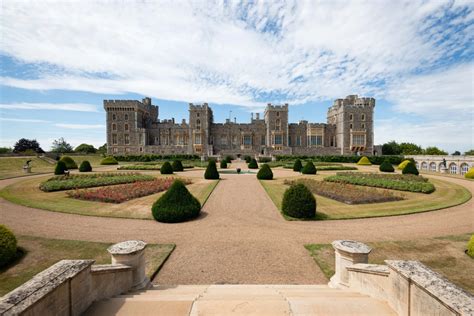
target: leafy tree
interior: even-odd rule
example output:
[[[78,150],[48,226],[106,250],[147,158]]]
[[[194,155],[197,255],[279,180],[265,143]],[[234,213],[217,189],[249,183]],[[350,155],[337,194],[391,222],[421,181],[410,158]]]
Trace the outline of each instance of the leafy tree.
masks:
[[[455,156],[460,155],[462,154],[460,152],[456,150],[456,151],[451,154],[453,155],[457,155]]]
[[[93,145],[82,143],[84,144],[81,144],[74,149],[75,152],[88,154],[91,153],[96,153],[97,151],[97,150]]]
[[[4,154],[13,152],[12,151],[12,148],[8,147],[0,147],[0,154]]]
[[[471,149],[471,150],[464,152],[464,155],[474,155],[474,149]]]
[[[401,154],[406,155],[415,155],[422,154],[423,152],[421,146],[411,143],[400,143],[399,147],[400,145]]]
[[[68,144],[62,136],[60,139],[54,140],[51,149],[51,151],[57,153],[68,153],[73,152],[73,148],[69,143]]]
[[[98,146],[97,153],[103,154],[106,154],[107,152],[107,144],[105,144],[103,145],[99,147]]]
[[[424,151],[423,153],[427,155],[445,155],[449,154],[447,152],[440,149],[435,146],[431,146],[433,147],[427,147]]]
[[[390,141],[390,142],[383,144],[382,149],[382,155],[397,155],[401,154],[402,151],[399,144],[395,141]]]
[[[13,151],[14,153],[24,152],[28,150],[31,150],[37,153],[44,153],[38,142],[34,139],[32,140],[23,138],[19,140],[18,140],[15,145]]]

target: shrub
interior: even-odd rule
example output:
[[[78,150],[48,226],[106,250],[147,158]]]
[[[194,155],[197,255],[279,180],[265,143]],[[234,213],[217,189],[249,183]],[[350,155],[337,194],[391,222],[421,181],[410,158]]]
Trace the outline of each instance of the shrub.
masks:
[[[473,179],[474,179],[474,167],[471,167],[468,171],[464,176],[466,177],[464,178]]]
[[[67,169],[66,164],[62,161],[58,161],[55,167],[54,175],[63,175]]]
[[[359,161],[356,163],[359,165],[372,165],[372,164],[369,159],[365,156],[364,156],[362,157],[361,157]]]
[[[228,164],[227,160],[222,160],[220,163],[220,168],[226,169],[227,167],[227,162]]]
[[[217,170],[216,163],[214,160],[209,161],[209,162],[204,175],[205,179],[219,179],[219,174]]]
[[[172,164],[172,167],[173,171],[179,172],[184,170],[182,163],[180,160],[174,160]]]
[[[391,163],[387,160],[386,160],[379,166],[379,170],[382,172],[394,172],[394,169]]]
[[[67,169],[69,170],[74,169],[78,169],[78,167],[76,163],[71,157],[67,156],[62,156],[64,157],[61,157],[60,161],[63,161],[65,164]]]
[[[250,156],[246,155],[245,157],[244,155],[244,159],[247,164],[251,162],[252,158]]]
[[[282,210],[285,215],[297,218],[314,218],[316,214],[316,201],[313,195],[309,189],[304,185],[299,183],[290,186],[285,192],[283,197],[282,204]]]
[[[474,235],[471,235],[471,237],[467,245],[467,248],[466,253],[472,258],[474,258]]]
[[[0,268],[4,267],[16,258],[17,246],[17,241],[15,236],[5,225],[0,225]]]
[[[303,167],[300,159],[298,159],[294,162],[293,167],[293,171],[300,172]]]
[[[419,173],[414,163],[410,161],[403,169],[402,172],[402,174],[409,174],[418,175]]]
[[[103,165],[117,165],[118,163],[118,161],[112,156],[108,156],[101,160],[100,164]]]
[[[235,159],[233,156],[229,155],[228,154],[225,158],[225,160],[227,163],[231,163],[231,161]]]
[[[82,172],[91,172],[92,170],[92,168],[89,162],[90,161],[85,160],[84,162],[83,160],[79,167],[79,171]]]
[[[152,206],[152,214],[155,219],[160,222],[171,223],[183,222],[189,220],[198,216],[200,212],[201,206],[200,202],[189,192],[182,181],[176,179],[171,186]]]
[[[397,168],[399,170],[403,170],[407,164],[411,162],[411,160],[407,160],[409,159],[405,160],[398,165]]]
[[[316,174],[317,172],[316,168],[313,163],[312,161],[308,161],[305,166],[301,169],[302,174]]]
[[[252,159],[248,165],[248,168],[251,169],[258,169],[258,164],[256,160],[257,159]]]
[[[272,180],[273,178],[273,173],[271,169],[268,164],[263,164],[257,174],[257,179],[264,180]]]
[[[173,168],[169,162],[168,161],[166,162],[161,166],[160,171],[161,174],[173,174]]]
[[[265,163],[270,162],[272,161],[271,157],[259,157],[258,159],[258,163],[259,162]]]

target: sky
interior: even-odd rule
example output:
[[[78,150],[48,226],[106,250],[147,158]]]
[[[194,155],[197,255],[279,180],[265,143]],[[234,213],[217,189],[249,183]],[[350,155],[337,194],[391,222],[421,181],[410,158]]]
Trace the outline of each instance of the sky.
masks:
[[[85,142],[99,147],[105,143],[105,124],[104,99],[141,99],[148,95],[160,109],[160,118],[188,119],[188,103],[209,102],[217,122],[236,117],[238,122],[249,122],[251,113],[262,112],[267,103],[289,103],[290,122],[304,119],[315,122],[326,122],[326,113],[333,100],[352,94],[376,98],[375,119],[375,144],[381,144],[393,140],[440,147],[451,153],[456,150],[463,152],[474,148],[474,1],[392,1],[388,0],[318,1],[62,1],[18,1],[2,0],[0,14],[0,146],[12,147],[19,138],[36,138],[45,150],[50,149],[53,140],[63,136],[73,147]]]

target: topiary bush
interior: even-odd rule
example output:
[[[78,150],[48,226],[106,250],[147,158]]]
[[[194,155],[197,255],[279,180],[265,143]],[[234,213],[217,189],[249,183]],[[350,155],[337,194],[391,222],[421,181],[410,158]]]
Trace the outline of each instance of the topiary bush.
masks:
[[[317,172],[316,168],[313,163],[312,161],[308,161],[305,166],[301,169],[302,174],[316,174]]]
[[[313,195],[310,191],[304,184],[299,183],[292,185],[285,191],[282,202],[282,210],[285,215],[297,218],[314,218],[316,214],[316,200]]]
[[[403,170],[407,164],[411,162],[411,160],[404,160],[404,161],[400,163],[397,167],[398,170]]]
[[[467,247],[466,254],[467,254],[472,258],[474,258],[474,235],[471,235],[471,237],[467,245]]]
[[[269,165],[267,164],[263,164],[257,174],[257,178],[261,180],[272,180],[273,178],[273,173]]]
[[[118,163],[118,161],[112,156],[109,156],[105,157],[105,158],[101,160],[100,164],[103,165],[117,165]]]
[[[466,178],[470,179],[474,179],[474,167],[471,167],[468,171],[464,176]]]
[[[300,172],[303,167],[300,159],[297,159],[294,163],[293,167],[293,171]]]
[[[225,158],[225,160],[227,163],[231,163],[231,161],[235,159],[233,156],[229,155],[228,154]]]
[[[64,157],[61,157],[60,161],[63,161],[65,164],[67,169],[69,170],[74,169],[78,169],[78,167],[76,163],[71,157],[67,156],[62,156]]]
[[[247,164],[251,162],[252,158],[250,156],[246,155],[245,157],[244,155],[244,159]]]
[[[251,169],[258,169],[258,164],[256,160],[257,159],[252,159],[248,165],[248,168]]]
[[[172,164],[172,167],[173,171],[179,172],[184,170],[182,163],[180,160],[174,160]]]
[[[403,168],[402,173],[403,174],[409,174],[418,175],[419,173],[419,172],[416,167],[416,165],[412,162],[411,161]]]
[[[225,169],[227,168],[227,162],[228,164],[227,160],[222,160],[220,163],[220,168]]]
[[[183,182],[179,180],[175,180],[171,186],[152,206],[152,215],[156,221],[167,223],[176,223],[186,221],[194,218],[198,216],[200,212],[201,206],[200,202],[188,191]]]
[[[160,171],[160,173],[163,174],[173,174],[173,168],[171,164],[167,161],[161,166]]]
[[[382,172],[394,172],[394,169],[391,163],[387,160],[386,160],[379,166],[379,170]]]
[[[67,169],[66,164],[62,161],[58,161],[55,167],[54,175],[63,175]]]
[[[82,162],[79,167],[79,171],[82,172],[91,172],[92,170],[92,168],[89,161],[85,160],[87,161],[82,161]]]
[[[205,179],[219,179],[219,174],[217,170],[216,163],[214,160],[209,161],[209,162],[204,175]]]
[[[11,231],[5,226],[0,224],[0,268],[4,267],[16,258],[17,248],[17,241],[15,236],[12,231]]]
[[[364,156],[362,157],[361,157],[359,161],[356,163],[359,165],[372,165],[372,164],[369,159],[365,156]]]

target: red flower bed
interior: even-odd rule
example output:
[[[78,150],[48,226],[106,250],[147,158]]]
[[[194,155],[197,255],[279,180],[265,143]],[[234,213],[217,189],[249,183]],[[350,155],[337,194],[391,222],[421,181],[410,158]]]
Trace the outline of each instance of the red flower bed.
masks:
[[[111,203],[121,203],[133,199],[153,194],[167,190],[171,185],[175,179],[173,178],[163,178],[150,181],[143,181],[120,185],[107,186],[95,189],[83,189],[66,192],[70,197],[83,200],[104,202]],[[180,179],[186,184],[190,184],[192,181],[185,179]]]

